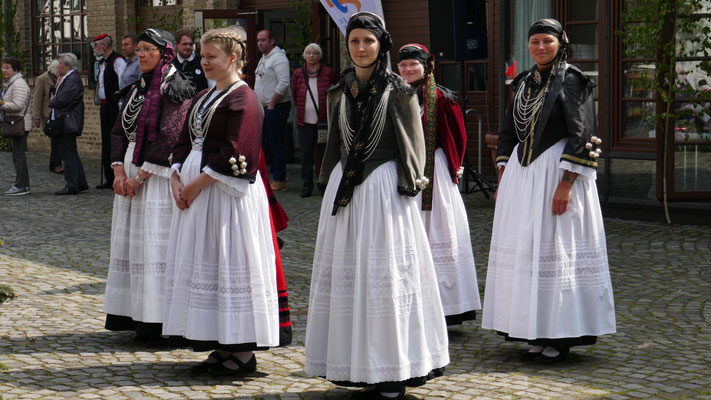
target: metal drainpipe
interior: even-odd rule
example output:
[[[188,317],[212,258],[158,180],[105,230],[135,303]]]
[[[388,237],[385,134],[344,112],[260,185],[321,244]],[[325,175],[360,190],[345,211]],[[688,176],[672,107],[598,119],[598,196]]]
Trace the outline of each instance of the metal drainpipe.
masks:
[[[611,53],[610,49],[612,46],[614,39],[612,32],[611,14],[611,0],[605,0],[607,25],[605,41],[606,41],[605,51],[606,63],[605,86],[605,116],[606,114],[605,123],[605,173],[604,171],[605,182],[604,186],[605,194],[603,198],[603,209],[607,211],[610,194],[611,182],[611,159],[610,155],[611,143],[611,137],[610,104],[612,98],[611,85],[611,68],[612,64],[610,55]]]
[[[8,48],[7,36],[6,31],[7,30],[3,29],[3,57],[7,54]],[[6,23],[7,23],[6,19],[7,17],[7,13],[6,0],[2,0],[3,23],[3,28]]]
[[[499,67],[499,83],[498,92],[499,96],[498,107],[499,112],[498,115],[498,126],[499,130],[503,124],[505,109],[505,83],[506,79],[505,70],[505,61],[508,54],[503,53],[506,48],[505,45],[505,40],[508,35],[508,28],[505,17],[507,9],[506,4],[509,0],[499,0],[499,25],[500,29],[499,36]]]

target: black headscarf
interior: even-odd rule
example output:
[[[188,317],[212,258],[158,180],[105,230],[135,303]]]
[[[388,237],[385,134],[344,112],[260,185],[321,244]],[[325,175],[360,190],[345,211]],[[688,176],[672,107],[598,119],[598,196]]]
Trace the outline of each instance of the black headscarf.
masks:
[[[413,59],[419,61],[425,69],[425,74],[427,74],[431,68],[431,64],[434,58],[425,46],[415,43],[409,43],[411,44],[406,44],[401,47],[398,53],[398,62],[409,59]]]
[[[379,53],[375,61],[370,65],[363,68],[367,68],[381,60],[385,60],[393,44],[391,36],[389,32],[385,28],[383,20],[377,15],[373,13],[364,11],[353,14],[349,20],[346,29],[346,43],[348,43],[350,33],[355,29],[366,29],[375,35],[380,44],[380,48]]]
[[[539,20],[534,22],[529,29],[529,39],[532,35],[542,33],[551,34],[557,37],[560,43],[560,47],[556,56],[551,62],[550,71],[548,75],[547,82],[542,82],[543,87],[539,90],[546,90],[544,102],[542,110],[535,127],[534,136],[534,140],[539,140],[546,125],[555,103],[556,99],[562,91],[566,70],[566,50],[568,43],[568,38],[559,21],[549,18]],[[535,85],[534,82],[533,74],[529,74],[524,84],[529,85]],[[531,71],[539,72],[535,64]]]
[[[171,33],[161,29],[154,28],[150,28],[145,31],[139,35],[138,40],[148,42],[153,44],[159,48],[162,55],[169,44],[174,48],[175,46],[175,38]]]
[[[559,21],[551,18],[543,19],[534,22],[529,29],[528,34],[529,40],[532,35],[544,33],[554,35],[559,41],[561,45],[554,61],[564,61],[568,58],[566,52],[569,41],[567,35]]]
[[[371,32],[376,37],[380,44],[380,49],[375,61],[371,64],[360,68],[367,68],[376,65],[370,77],[367,82],[359,82],[353,69],[347,69],[344,78],[348,87],[345,92],[353,119],[350,123],[355,135],[344,166],[344,171],[334,201],[332,215],[336,215],[339,207],[345,207],[350,203],[355,187],[362,183],[363,178],[364,164],[366,160],[366,149],[369,144],[369,135],[371,131],[376,107],[379,103],[387,86],[387,78],[389,74],[387,67],[388,53],[393,44],[390,34],[385,29],[382,19],[375,14],[368,12],[359,12],[350,17],[346,30],[346,43],[353,29],[365,29]]]

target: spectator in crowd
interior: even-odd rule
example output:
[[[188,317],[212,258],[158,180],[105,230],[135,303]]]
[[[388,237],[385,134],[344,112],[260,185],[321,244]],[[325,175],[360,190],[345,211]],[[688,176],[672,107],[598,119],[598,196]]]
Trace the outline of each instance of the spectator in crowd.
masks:
[[[192,80],[198,93],[203,90],[209,87],[214,86],[214,81],[211,85],[205,75],[201,65],[201,55],[194,53],[194,46],[195,36],[193,30],[185,28],[175,32],[177,54],[172,63],[184,74]]]
[[[55,58],[49,65],[47,71],[35,79],[35,91],[32,100],[32,116],[35,127],[42,128],[49,118],[50,114],[49,102],[51,97],[51,91],[57,83],[58,67],[59,62]],[[50,137],[50,147],[49,170],[56,173],[62,173],[64,170],[61,159],[57,137]]]
[[[310,196],[314,186],[313,182],[315,151],[318,145],[318,155],[323,155],[326,137],[320,138],[318,134],[318,123],[326,124],[326,93],[329,87],[337,82],[336,72],[328,66],[320,63],[323,53],[319,45],[315,43],[310,43],[304,48],[303,56],[306,61],[305,65],[301,68],[294,70],[291,80],[291,91],[297,110],[296,119],[301,157],[302,198]]]
[[[82,162],[78,154],[76,138],[82,134],[84,119],[84,103],[83,98],[84,86],[77,70],[77,57],[72,53],[63,53],[58,56],[59,63],[58,67],[59,75],[58,82],[55,93],[48,105],[52,110],[50,118],[54,120],[62,120],[62,130],[58,137],[58,142],[64,168],[65,187],[56,192],[55,195],[74,195],[89,188],[88,187]]]
[[[264,118],[262,140],[262,144],[267,161],[270,166],[272,178],[270,185],[274,191],[281,191],[286,189],[286,152],[285,145],[286,123],[291,106],[290,79],[289,62],[284,50],[275,45],[275,39],[273,33],[267,30],[262,30],[257,35],[257,46],[262,55],[256,68],[255,92],[264,108]]]
[[[31,115],[28,111],[30,99],[30,89],[21,72],[21,61],[14,57],[7,57],[2,60],[2,73],[4,81],[1,101],[4,117],[2,125],[3,129],[3,135],[11,141],[13,162],[16,176],[15,183],[5,194],[15,196],[30,194],[30,183],[26,158],[27,140],[28,134],[32,127],[32,120]]]
[[[119,78],[123,75],[126,65],[124,58],[112,49],[112,38],[107,34],[102,34],[94,38],[92,45],[97,62],[97,68],[95,68],[97,85],[96,89],[95,104],[100,106],[101,141],[101,160],[104,182],[98,185],[96,189],[111,189],[113,185],[114,175],[111,165],[111,131],[119,111]]]
[[[141,72],[139,69],[138,56],[136,53],[136,49],[138,42],[138,36],[135,34],[128,34],[123,36],[121,44],[122,46],[122,52],[126,60],[126,66],[124,72],[120,77],[119,90],[122,90],[134,83],[140,78]]]

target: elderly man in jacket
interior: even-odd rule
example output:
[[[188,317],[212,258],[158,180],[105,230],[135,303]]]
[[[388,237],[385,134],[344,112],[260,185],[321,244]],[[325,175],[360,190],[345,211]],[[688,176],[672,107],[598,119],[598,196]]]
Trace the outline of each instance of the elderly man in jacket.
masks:
[[[35,79],[35,90],[33,95],[31,112],[34,124],[36,128],[42,128],[50,116],[49,102],[51,97],[50,90],[55,87],[58,73],[58,60],[51,61],[46,72],[45,72]],[[62,173],[64,169],[62,165],[58,142],[57,138],[52,137],[50,140],[50,147],[49,170],[56,173]]]
[[[64,188],[57,191],[54,195],[74,195],[89,188],[87,183],[83,166],[77,151],[76,137],[82,134],[84,119],[84,106],[83,97],[84,87],[77,70],[77,57],[71,53],[63,53],[58,56],[59,64],[59,79],[54,97],[50,101],[49,106],[52,110],[50,120],[61,120],[62,129],[58,135],[61,157],[64,164],[64,177],[66,184]]]

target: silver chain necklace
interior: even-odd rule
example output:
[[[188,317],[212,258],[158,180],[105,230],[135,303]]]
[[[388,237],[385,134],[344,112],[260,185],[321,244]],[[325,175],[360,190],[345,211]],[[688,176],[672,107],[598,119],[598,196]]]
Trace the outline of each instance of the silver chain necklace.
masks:
[[[125,134],[129,141],[134,142],[136,141],[137,123],[136,123],[146,97],[142,94],[138,94],[138,90],[134,89],[122,114],[121,123]]]
[[[548,80],[545,86],[535,96],[531,96],[531,88],[525,89],[525,83],[520,85],[514,97],[514,108],[513,112],[514,126],[518,140],[522,142],[526,141],[535,128],[536,123],[543,108],[550,80]],[[522,139],[521,133],[524,135]]]
[[[213,96],[209,95],[215,92],[209,92],[201,97],[193,109],[189,116],[189,130],[191,142],[194,150],[198,150],[202,149],[202,145],[207,135],[209,126],[212,118],[217,107],[224,98],[238,88],[246,84],[244,81],[239,81],[221,93],[214,95],[218,97],[213,103],[208,106],[204,106]]]
[[[363,161],[367,160],[373,153],[379,142],[383,132],[386,118],[386,107],[390,92],[390,84],[384,88],[384,92],[380,101],[373,112],[373,118],[370,126],[371,130],[369,136]],[[347,100],[344,92],[341,97],[340,113],[339,118],[339,126],[341,133],[341,138],[345,146],[346,152],[350,154],[350,149],[355,138],[355,132],[351,127],[346,112],[346,106]]]

